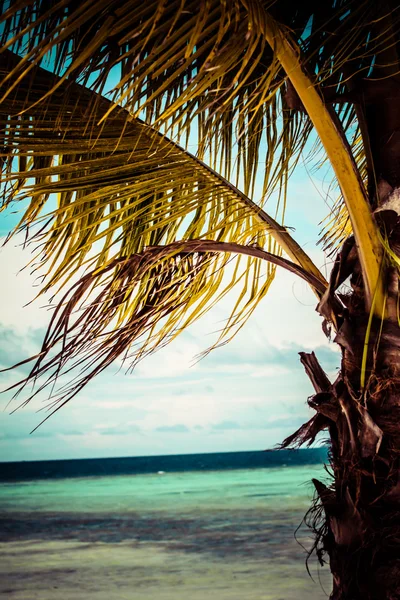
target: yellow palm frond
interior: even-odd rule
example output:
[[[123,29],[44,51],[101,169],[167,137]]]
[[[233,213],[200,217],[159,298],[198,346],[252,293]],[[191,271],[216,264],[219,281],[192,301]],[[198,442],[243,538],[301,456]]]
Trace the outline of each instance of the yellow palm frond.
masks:
[[[233,289],[237,289],[238,300],[219,337],[220,344],[240,329],[268,290],[274,276],[276,264],[285,266],[285,259],[278,257],[283,249],[295,264],[290,270],[303,277],[320,297],[326,288],[326,281],[310,259],[285,229],[249,198],[203,162],[120,107],[113,111],[104,122],[100,118],[108,108],[109,102],[97,96],[94,109],[93,92],[74,84],[63,83],[52,93],[51,102],[41,99],[45,90],[54,85],[55,76],[36,66],[1,103],[0,116],[5,124],[2,139],[3,178],[3,206],[22,205],[24,212],[15,232],[25,230],[38,251],[32,262],[46,271],[42,292],[67,286],[73,277],[80,279],[71,290],[80,289],[73,301],[66,296],[58,304],[42,349],[39,364],[56,344],[47,342],[54,326],[55,338],[65,350],[56,351],[55,377],[68,365],[67,370],[77,368],[84,334],[102,357],[104,332],[115,341],[114,357],[131,349],[135,361],[170,340]],[[68,316],[72,338],[68,347],[61,331],[64,326],[57,319],[61,311]],[[87,322],[77,311],[85,293],[96,295],[93,303],[89,303]],[[133,264],[135,274],[130,282],[119,276],[122,265]],[[133,318],[135,324],[124,343],[116,344]],[[238,254],[233,269],[224,277],[232,251]],[[141,256],[147,267],[136,269]],[[75,324],[81,322],[85,321],[84,333]],[[18,58],[9,54],[11,66]],[[268,262],[259,262],[268,256]]]
[[[285,0],[277,3],[261,0],[228,1],[210,0],[201,3],[191,0],[168,2],[152,0],[144,5],[136,0],[129,0],[121,5],[117,1],[89,0],[79,6],[73,0],[20,2],[13,0],[2,16],[2,53],[10,49],[23,55],[23,59],[2,77],[0,94],[4,101],[36,63],[46,62],[60,78],[42,93],[41,100],[52,97],[64,82],[77,81],[100,93],[113,87],[112,102],[99,118],[104,123],[121,104],[131,115],[143,118],[157,128],[197,145],[199,157],[242,189],[246,195],[252,195],[260,163],[265,163],[263,199],[276,187],[280,188],[280,221],[284,216],[287,178],[303,150],[313,124],[321,138],[341,187],[359,248],[369,303],[378,285],[382,253],[360,179],[344,140],[345,124],[341,132],[331,110],[327,109],[320,95],[322,91],[340,96],[345,91],[344,82],[361,71],[369,74],[374,64],[374,53],[380,50],[381,37],[373,34],[374,8],[371,2],[351,3],[347,7],[301,5],[293,12]],[[306,114],[291,109],[286,100],[284,86],[287,74],[293,83]],[[276,37],[276,18],[285,24]],[[377,307],[381,306],[382,290],[377,289]],[[96,100],[91,100],[91,110],[96,111]],[[283,32],[290,29],[293,33],[290,39]],[[313,76],[308,78],[303,67]]]
[[[281,188],[280,203],[276,217],[283,223],[285,204],[285,189],[288,171],[294,167],[307,140],[311,127],[307,116],[292,110],[287,106],[283,87],[285,76],[280,65],[254,21],[240,2],[181,0],[170,2],[151,0],[145,6],[136,0],[129,0],[121,5],[118,1],[89,0],[79,5],[69,0],[63,2],[34,0],[28,3],[12,1],[0,20],[2,24],[0,55],[10,50],[24,56],[0,81],[0,101],[7,98],[37,63],[47,67],[60,77],[42,92],[41,99],[50,98],[63,83],[75,81],[101,94],[110,90],[111,103],[98,119],[107,120],[118,106],[123,106],[131,116],[140,117],[175,140],[196,146],[196,155],[241,189],[248,196],[253,196],[257,173],[263,181],[262,197],[264,201],[274,189]],[[88,109],[96,111],[96,101],[92,99]]]
[[[334,255],[342,246],[345,241],[353,232],[352,226],[348,210],[338,187],[336,181],[334,181],[331,193],[336,195],[336,199],[332,206],[330,212],[324,220],[320,240],[323,247],[330,255]],[[365,140],[361,134],[360,128],[357,117],[357,110],[354,106],[348,105],[343,112],[346,120],[345,125],[348,132],[348,140],[354,160],[366,191],[368,188],[368,180],[371,175],[369,172],[366,155],[369,151],[365,147]],[[325,165],[328,160],[326,154],[323,160],[319,166]]]
[[[101,272],[112,278],[123,263],[155,246],[166,246],[174,266],[161,287],[181,289],[185,280],[193,299],[185,314],[171,310],[158,338],[160,345],[236,286],[238,300],[221,336],[238,330],[268,289],[274,274],[274,262],[265,267],[254,253],[227,269],[228,279],[222,274],[230,259],[227,254],[210,251],[182,262],[175,243],[204,240],[269,251],[277,257],[282,251],[309,276],[307,280],[319,296],[327,282],[284,226],[287,180],[298,162],[314,127],[334,169],[346,205],[338,209],[344,221],[349,214],[360,253],[367,298],[375,297],[378,313],[381,307],[380,269],[381,251],[360,171],[366,152],[362,142],[357,155],[352,157],[345,137],[354,125],[356,110],[334,110],[334,95],[345,99],[346,81],[359,72],[372,73],[378,41],[371,35],[374,11],[371,1],[318,7],[301,2],[294,12],[289,0],[203,0],[146,1],[88,0],[79,4],[73,0],[9,0],[0,18],[0,125],[3,169],[2,194],[4,208],[13,203],[24,208],[19,227],[39,249],[32,263],[46,270],[43,291],[65,287],[73,276],[82,278],[91,272],[100,287]],[[124,323],[154,294],[154,276],[159,290],[161,273],[153,263],[124,304],[114,284],[114,299],[119,306],[116,323]],[[273,191],[278,189],[278,205],[272,218],[262,209]],[[341,239],[334,222],[329,235],[334,242]],[[252,200],[257,185],[260,191],[257,203]],[[152,340],[158,327],[153,319]],[[288,93],[291,81],[296,97]],[[195,146],[195,156],[186,150]],[[100,94],[111,93],[108,101]],[[45,65],[53,74],[39,68]]]
[[[46,240],[42,248],[42,259],[47,262],[64,255],[46,289],[67,274],[71,275],[84,264],[101,266],[109,260],[141,251],[145,246],[172,242],[179,235],[184,239],[216,236],[219,240],[229,239],[244,243],[248,241],[263,247],[269,234],[291,259],[323,281],[322,275],[286,230],[242,192],[203,162],[138,119],[131,117],[120,107],[105,123],[98,125],[99,116],[107,110],[110,103],[101,97],[96,97],[96,112],[87,109],[93,102],[93,93],[81,86],[62,84],[49,102],[35,103],[45,89],[53,86],[56,78],[42,69],[36,68],[33,75],[20,82],[17,90],[0,105],[0,114],[5,123],[3,143],[3,204],[30,199],[19,227],[46,224],[51,220],[51,228],[35,234],[37,240]],[[49,209],[46,203],[52,193],[58,195],[57,207]],[[2,69],[10,71],[18,59],[9,54],[9,64]],[[28,112],[16,117],[25,104],[31,106]]]

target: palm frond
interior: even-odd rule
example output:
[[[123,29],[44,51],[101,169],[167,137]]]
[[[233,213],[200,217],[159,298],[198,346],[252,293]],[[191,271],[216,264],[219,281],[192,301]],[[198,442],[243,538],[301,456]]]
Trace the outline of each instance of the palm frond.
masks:
[[[294,156],[300,151],[307,139],[307,118],[289,110],[279,89],[284,81],[284,75],[256,24],[251,21],[240,2],[223,3],[213,0],[202,2],[181,0],[167,3],[160,0],[152,0],[144,6],[136,0],[125,2],[88,1],[78,6],[74,1],[51,2],[12,2],[3,15],[3,51],[11,50],[22,55],[24,59],[2,78],[0,94],[4,100],[30,71],[34,63],[48,65],[60,78],[42,95],[51,97],[63,82],[76,81],[100,94],[113,88],[111,95],[112,103],[100,118],[104,120],[121,104],[131,115],[144,119],[166,133],[196,144],[199,158],[204,158],[214,168],[241,187],[246,195],[252,195],[258,162],[265,163],[264,196],[283,180],[280,175]],[[265,130],[268,138],[268,155],[260,151],[266,141]]]
[[[62,83],[48,100],[40,100],[43,91],[53,85],[55,76],[36,66],[1,104],[3,177],[2,182],[3,207],[24,205],[24,213],[14,232],[26,231],[28,242],[39,249],[32,261],[34,268],[46,269],[42,293],[54,288],[64,288],[72,278],[81,277],[72,294],[60,300],[49,328],[37,367],[32,373],[32,380],[47,373],[42,361],[59,341],[63,349],[50,362],[54,373],[37,390],[55,382],[68,359],[67,373],[77,367],[86,348],[89,364],[95,358],[102,369],[134,343],[140,344],[133,352],[136,360],[166,343],[233,289],[237,289],[238,300],[216,343],[230,339],[243,325],[268,290],[274,276],[276,264],[288,266],[278,254],[283,248],[296,264],[289,269],[304,278],[320,296],[327,287],[323,276],[286,230],[250,199],[207,165],[137,118],[127,117],[125,109],[119,108],[99,125],[99,118],[109,106],[109,101],[97,96],[94,110],[93,92],[78,85]],[[227,251],[248,255],[244,266],[237,257],[229,275],[224,277],[224,271],[231,259]],[[108,347],[107,359],[102,363],[104,331],[114,342],[115,355]],[[186,249],[197,256],[182,260],[182,244],[190,244],[190,240],[196,241]],[[80,308],[86,294],[95,294],[95,288],[100,290],[87,308]],[[68,387],[69,398],[88,381],[85,377],[78,386]],[[65,337],[67,331],[75,335],[68,346]],[[75,323],[83,323],[84,329],[77,332]],[[225,243],[225,253],[214,253]],[[127,322],[133,326],[125,338]],[[18,58],[9,54],[11,66]],[[161,245],[167,250],[148,250]],[[259,260],[268,256],[266,267]],[[56,321],[62,310],[62,321]],[[199,247],[207,239],[207,247]]]
[[[184,239],[215,236],[222,240],[227,239],[264,246],[269,234],[294,261],[323,281],[322,275],[286,230],[242,192],[204,163],[138,119],[128,116],[120,107],[104,124],[96,124],[111,103],[97,95],[97,112],[87,109],[93,102],[93,93],[78,85],[61,85],[49,101],[36,102],[46,88],[52,87],[56,78],[37,66],[30,76],[21,81],[11,96],[0,105],[0,115],[3,121],[3,206],[31,199],[16,231],[36,225],[34,237],[39,242],[46,240],[42,248],[42,261],[57,260],[64,255],[46,289],[53,285],[66,274],[71,275],[88,261],[91,266],[100,266],[118,256],[126,256],[142,250],[146,246],[173,242],[178,234]],[[18,59],[10,53],[4,70],[10,72]],[[57,208],[49,208],[47,202],[51,194],[58,194]],[[32,107],[23,115],[15,116],[26,103]],[[93,255],[94,244],[99,250]]]
[[[266,37],[281,63],[313,123],[334,171],[344,199],[350,217],[362,268],[368,306],[371,306],[373,298],[377,314],[381,314],[384,309],[385,301],[381,264],[383,259],[383,250],[379,239],[377,225],[373,220],[364,187],[350,148],[338,122],[336,115],[328,109],[321,96],[313,85],[313,80],[305,73],[296,48],[285,30],[259,9],[257,14]]]
[[[45,389],[51,388],[49,401],[46,407],[52,413],[74,397],[90,380],[112,364],[117,358],[128,364],[129,371],[144,357],[171,341],[180,331],[203,314],[212,294],[209,283],[221,274],[221,255],[234,253],[264,260],[284,268],[300,276],[322,294],[326,289],[323,283],[294,263],[258,248],[210,240],[192,240],[144,249],[142,253],[118,259],[104,267],[86,274],[67,291],[54,312],[39,354],[23,362],[35,361],[28,376],[8,389],[18,388],[16,396],[31,382],[44,381],[24,400],[24,405]],[[260,299],[267,291],[272,280],[271,274],[265,280],[259,290],[251,289]],[[218,293],[224,296],[237,282],[233,277]],[[56,383],[64,376],[68,376],[68,382],[56,388]],[[246,303],[246,311],[253,311],[251,294]],[[234,314],[232,325],[239,325],[243,318]]]
[[[368,143],[368,136],[362,136],[361,131],[360,122],[363,117],[358,106],[350,105],[346,105],[338,113],[343,125],[343,131],[347,133],[347,140],[356,166],[365,190],[371,187],[371,172],[373,174],[373,163]],[[350,216],[343,198],[337,185],[335,184],[331,193],[336,195],[336,199],[331,208],[330,212],[324,220],[320,238],[323,249],[331,255],[335,254],[345,241],[353,232]],[[319,166],[324,166],[329,158],[325,155]]]
[[[50,98],[62,82],[79,82],[100,94],[113,88],[112,102],[100,118],[105,119],[121,104],[131,115],[143,117],[146,122],[198,148],[198,156],[252,197],[257,174],[264,175],[263,200],[275,189],[280,189],[279,221],[283,222],[286,200],[286,182],[307,142],[312,126],[307,115],[293,108],[285,91],[286,76],[274,46],[267,43],[261,25],[266,19],[271,25],[277,20],[292,33],[291,38],[298,48],[299,60],[328,102],[348,102],[349,112],[354,116],[354,98],[349,93],[347,83],[355,79],[380,76],[375,64],[377,53],[381,58],[388,26],[395,40],[400,28],[400,11],[392,11],[389,24],[376,29],[378,11],[377,3],[369,1],[343,0],[339,3],[302,3],[294,8],[290,0],[270,1],[175,0],[171,2],[151,0],[144,5],[136,0],[129,0],[121,6],[119,0],[91,0],[78,4],[73,0],[37,0],[25,1],[9,0],[3,5],[0,53],[11,49],[24,59],[2,78],[2,97],[6,97],[35,64],[46,65],[62,78],[42,93]],[[353,124],[339,109],[344,134]]]
[[[265,249],[276,255],[283,251],[310,276],[308,281],[318,292],[325,279],[283,226],[287,183],[314,126],[335,165],[335,147],[345,161],[350,184],[336,171],[346,202],[343,219],[350,210],[354,231],[365,251],[363,266],[369,294],[373,290],[380,246],[375,244],[374,229],[365,217],[365,186],[351,157],[345,138],[358,121],[346,83],[361,74],[370,77],[382,39],[374,31],[374,3],[369,1],[343,0],[338,3],[302,3],[294,9],[290,1],[248,0],[172,0],[151,0],[145,4],[132,0],[87,0],[79,5],[73,0],[6,0],[0,19],[0,119],[3,173],[1,193],[4,207],[14,203],[25,208],[18,231],[24,230],[39,249],[32,262],[46,270],[43,291],[64,287],[72,277],[107,272],[112,279],[113,268],[159,244],[175,250],[176,241],[206,240]],[[211,254],[191,259],[189,271],[194,273],[189,287],[200,304],[178,327],[179,308],[165,315],[169,324],[159,339],[160,344],[232,288],[239,285],[238,301],[222,335],[239,328],[268,289],[275,267],[262,268],[258,257],[249,255],[246,269],[236,262],[228,284],[222,274],[229,257]],[[153,294],[153,279],[163,276],[156,271],[147,274],[135,289],[137,307]],[[263,211],[264,203],[277,188],[279,200],[274,219]],[[164,285],[180,284],[186,276],[177,261]],[[264,178],[259,204],[251,201],[260,174]],[[356,161],[360,167],[366,155],[365,140],[361,140]],[[196,157],[176,144],[175,140],[198,149]],[[400,18],[397,13],[390,23],[398,36]],[[288,81],[292,81],[298,100],[290,97]],[[109,102],[100,95],[112,90]],[[372,243],[362,233],[365,224]],[[203,283],[201,298],[195,286]],[[348,112],[336,109],[345,102]],[[358,201],[348,201],[353,191]],[[47,66],[52,76],[37,65]]]

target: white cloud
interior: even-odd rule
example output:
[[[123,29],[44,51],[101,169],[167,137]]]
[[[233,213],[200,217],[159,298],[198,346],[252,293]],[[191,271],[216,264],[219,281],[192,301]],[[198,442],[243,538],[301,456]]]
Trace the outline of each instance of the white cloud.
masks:
[[[4,239],[0,239],[0,255],[2,290],[0,297],[0,324],[13,329],[17,334],[24,335],[30,330],[44,328],[48,323],[50,316],[49,311],[40,307],[46,304],[45,297],[32,302],[38,292],[38,287],[33,287],[35,283],[35,276],[30,274],[29,269],[23,269],[32,256],[29,250],[21,247],[21,237],[17,236],[2,247]]]
[[[286,367],[281,366],[277,365],[272,365],[274,366],[269,366],[259,367],[253,370],[250,374],[251,377],[259,378],[261,377],[265,378],[281,376],[290,373],[290,369]]]
[[[179,340],[173,345],[168,346],[164,349],[140,362],[136,368],[136,375],[141,378],[149,379],[153,379],[178,377],[186,373],[190,369],[191,373],[196,373],[199,364],[195,364],[195,356],[199,353],[201,349],[199,345],[180,336]]]
[[[293,431],[300,418],[306,420],[311,415],[305,401],[312,389],[296,355],[297,351],[319,348],[324,351],[331,373],[334,360],[327,349],[329,345],[321,331],[321,319],[314,310],[317,300],[306,284],[290,273],[279,270],[267,296],[232,343],[213,352],[203,361],[195,362],[195,357],[214,342],[232,304],[232,300],[225,299],[171,345],[140,363],[133,375],[124,375],[124,367],[117,375],[118,364],[92,382],[84,391],[43,426],[48,437],[28,436],[29,431],[46,415],[32,412],[42,405],[35,403],[9,417],[5,412],[1,416],[1,427],[18,437],[0,440],[0,448],[5,459],[19,459],[159,454],[168,453],[255,449],[271,447]],[[27,354],[36,351],[39,337],[31,332],[46,328],[51,313],[39,307],[46,303],[46,297],[24,307],[35,295],[32,285],[34,279],[27,270],[17,273],[29,259],[29,254],[11,241],[0,253],[3,290],[0,299],[0,325],[13,331]],[[295,236],[308,249],[314,247],[320,221],[327,210],[307,180],[289,190],[297,201],[285,221],[290,225],[299,224]],[[311,254],[316,265],[322,268],[325,259],[321,251],[315,250]],[[215,424],[224,423],[238,423],[238,428],[215,430]],[[1,374],[2,384],[16,380],[17,374]],[[189,435],[171,431],[179,425],[190,430]]]

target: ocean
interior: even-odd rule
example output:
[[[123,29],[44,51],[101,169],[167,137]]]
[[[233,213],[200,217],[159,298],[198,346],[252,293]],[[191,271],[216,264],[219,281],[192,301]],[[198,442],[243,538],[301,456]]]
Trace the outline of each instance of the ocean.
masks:
[[[331,580],[328,566],[317,567],[315,558],[310,563],[311,579],[305,568],[306,550],[313,543],[305,525],[299,527],[313,497],[312,477],[327,479],[323,465],[327,450],[321,448],[297,451],[220,453],[199,455],[5,463],[0,463],[0,597],[16,600],[123,600],[240,600],[320,600],[329,596]]]

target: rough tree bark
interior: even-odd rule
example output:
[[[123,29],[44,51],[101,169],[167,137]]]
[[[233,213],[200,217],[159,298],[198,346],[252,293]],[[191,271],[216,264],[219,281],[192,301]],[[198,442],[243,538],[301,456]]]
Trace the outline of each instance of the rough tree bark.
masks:
[[[369,202],[379,226],[393,253],[386,274],[386,314],[384,318],[371,317],[365,306],[362,280],[355,243],[352,237],[347,240],[336,260],[331,276],[329,289],[317,308],[324,318],[336,313],[337,329],[334,341],[339,344],[342,353],[341,368],[336,381],[330,382],[313,354],[301,353],[301,360],[316,392],[307,402],[316,412],[315,416],[284,442],[283,446],[312,442],[319,431],[328,430],[330,441],[330,460],[334,483],[328,487],[314,479],[314,483],[324,519],[316,508],[309,512],[308,519],[316,534],[315,549],[321,562],[324,554],[328,554],[333,578],[332,600],[400,600],[400,362],[399,263],[394,257],[400,257],[400,93],[399,62],[395,39],[390,43],[388,20],[390,16],[390,0],[382,3],[382,13],[387,16],[375,25],[385,31],[388,38],[385,48],[377,59],[378,66],[374,71],[375,80],[352,79],[347,90],[354,96],[366,153],[369,178]],[[351,293],[341,296],[336,290],[350,276]],[[343,302],[342,311],[332,304],[334,293]]]
[[[315,394],[308,403],[317,412],[313,418],[284,442],[284,446],[312,441],[320,430],[327,429],[330,437],[330,459],[333,475],[333,486],[327,487],[315,479],[314,484],[325,515],[323,522],[314,519],[317,553],[321,561],[324,553],[328,553],[333,579],[332,600],[400,600],[400,371],[399,270],[394,261],[387,269],[386,289],[387,295],[385,318],[371,318],[365,307],[362,280],[354,239],[350,237],[345,243],[332,271],[329,289],[317,308],[324,317],[335,311],[338,327],[334,341],[339,344],[342,353],[341,370],[335,382],[331,383],[321,368],[314,354],[301,353],[301,360],[315,389]],[[365,126],[368,133],[377,184],[370,199],[371,209],[375,212],[382,234],[388,241],[394,255],[400,257],[400,126],[400,85],[395,77],[372,90],[364,101]],[[334,293],[349,276],[352,292],[346,295],[337,294],[343,303],[343,309],[338,313],[332,302]]]
[[[368,364],[364,388],[360,387],[362,359],[369,316],[359,312],[352,302],[355,298],[349,296],[349,303],[336,338],[342,349],[341,371],[335,382],[331,384],[313,354],[301,353],[301,360],[313,384],[316,394],[309,399],[310,406],[316,410],[316,416],[287,442],[313,440],[319,430],[328,429],[330,437],[330,461],[334,478],[333,486],[327,487],[318,480],[313,481],[325,514],[323,522],[314,521],[317,553],[321,560],[324,553],[328,553],[333,577],[332,600],[385,599],[392,600],[400,598],[400,489],[399,466],[400,438],[400,366],[399,355],[400,339],[398,323],[388,319],[383,322],[375,318],[368,342]]]

